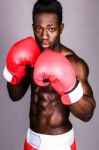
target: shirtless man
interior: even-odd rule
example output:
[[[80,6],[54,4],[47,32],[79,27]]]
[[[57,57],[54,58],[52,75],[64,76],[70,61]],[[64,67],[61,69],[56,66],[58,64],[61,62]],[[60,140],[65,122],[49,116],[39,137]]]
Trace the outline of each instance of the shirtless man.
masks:
[[[30,85],[31,92],[30,115],[29,113],[30,121],[30,126],[27,133],[27,136],[24,147],[24,150],[76,150],[76,146],[74,136],[74,132],[72,124],[69,120],[69,116],[70,112],[76,117],[86,122],[92,118],[94,112],[95,106],[95,102],[92,90],[88,81],[88,77],[89,71],[88,67],[84,60],[79,57],[71,50],[60,43],[60,36],[63,30],[64,26],[62,22],[62,6],[58,1],[54,0],[46,0],[46,2],[40,0],[35,3],[33,10],[33,28],[34,34],[36,41],[31,37],[19,41],[11,48],[7,58],[7,62],[6,67],[4,70],[4,77],[10,82],[7,82],[7,88],[10,96],[13,101],[18,101],[23,97],[27,90]],[[65,57],[69,61],[75,72],[77,81],[81,82],[81,86],[83,93],[80,98],[80,99],[67,105],[62,103],[60,94],[50,84],[47,86],[41,86],[37,85],[34,81],[34,77],[35,64],[38,60],[38,56],[44,53],[44,49],[50,49],[54,52],[60,54]],[[16,57],[17,57],[20,62],[17,66],[12,67]],[[8,76],[12,76],[10,75],[13,74],[13,79],[9,80]],[[53,65],[56,57],[54,57],[54,61],[52,58]],[[76,86],[75,88],[68,93],[70,93],[75,90]],[[48,80],[47,78],[44,82],[46,83]],[[49,62],[46,62],[46,66]],[[60,67],[57,64],[56,67]],[[29,57],[28,55],[29,52]],[[49,66],[48,69],[49,71]],[[42,81],[43,83],[43,78]]]

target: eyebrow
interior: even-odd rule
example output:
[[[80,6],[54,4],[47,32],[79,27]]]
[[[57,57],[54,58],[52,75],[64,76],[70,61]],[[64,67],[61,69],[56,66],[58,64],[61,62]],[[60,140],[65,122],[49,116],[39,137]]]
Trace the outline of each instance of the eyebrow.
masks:
[[[55,24],[48,24],[47,27],[57,26]],[[43,27],[40,25],[34,25],[34,27]]]
[[[57,26],[54,24],[50,24],[47,26]]]

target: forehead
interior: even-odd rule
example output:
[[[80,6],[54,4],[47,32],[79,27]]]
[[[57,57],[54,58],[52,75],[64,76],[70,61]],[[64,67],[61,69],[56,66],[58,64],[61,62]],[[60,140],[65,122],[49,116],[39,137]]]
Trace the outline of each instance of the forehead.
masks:
[[[44,26],[49,25],[57,25],[58,23],[58,18],[57,14],[53,13],[39,13],[35,15],[34,20],[34,24],[36,25],[40,25]]]

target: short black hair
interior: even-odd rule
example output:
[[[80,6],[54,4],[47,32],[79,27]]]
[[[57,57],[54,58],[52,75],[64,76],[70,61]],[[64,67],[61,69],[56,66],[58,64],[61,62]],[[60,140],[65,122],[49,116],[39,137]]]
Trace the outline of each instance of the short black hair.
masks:
[[[62,22],[62,7],[59,1],[55,0],[37,0],[37,1],[34,5],[32,12],[32,19],[34,23],[34,18],[37,13],[56,13],[58,17],[59,23],[60,25]]]

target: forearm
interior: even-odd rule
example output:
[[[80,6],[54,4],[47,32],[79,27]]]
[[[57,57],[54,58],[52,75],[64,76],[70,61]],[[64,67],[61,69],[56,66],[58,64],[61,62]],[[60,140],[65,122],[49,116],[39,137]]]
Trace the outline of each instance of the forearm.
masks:
[[[92,118],[96,104],[94,99],[93,95],[90,95],[84,94],[82,98],[77,102],[69,106],[71,113],[78,118],[84,121],[88,121]]]
[[[23,97],[27,90],[29,86],[29,83],[25,80],[23,79],[19,84],[15,85],[13,85],[8,82],[7,83],[7,89],[10,97],[13,101],[17,101],[21,99]]]

